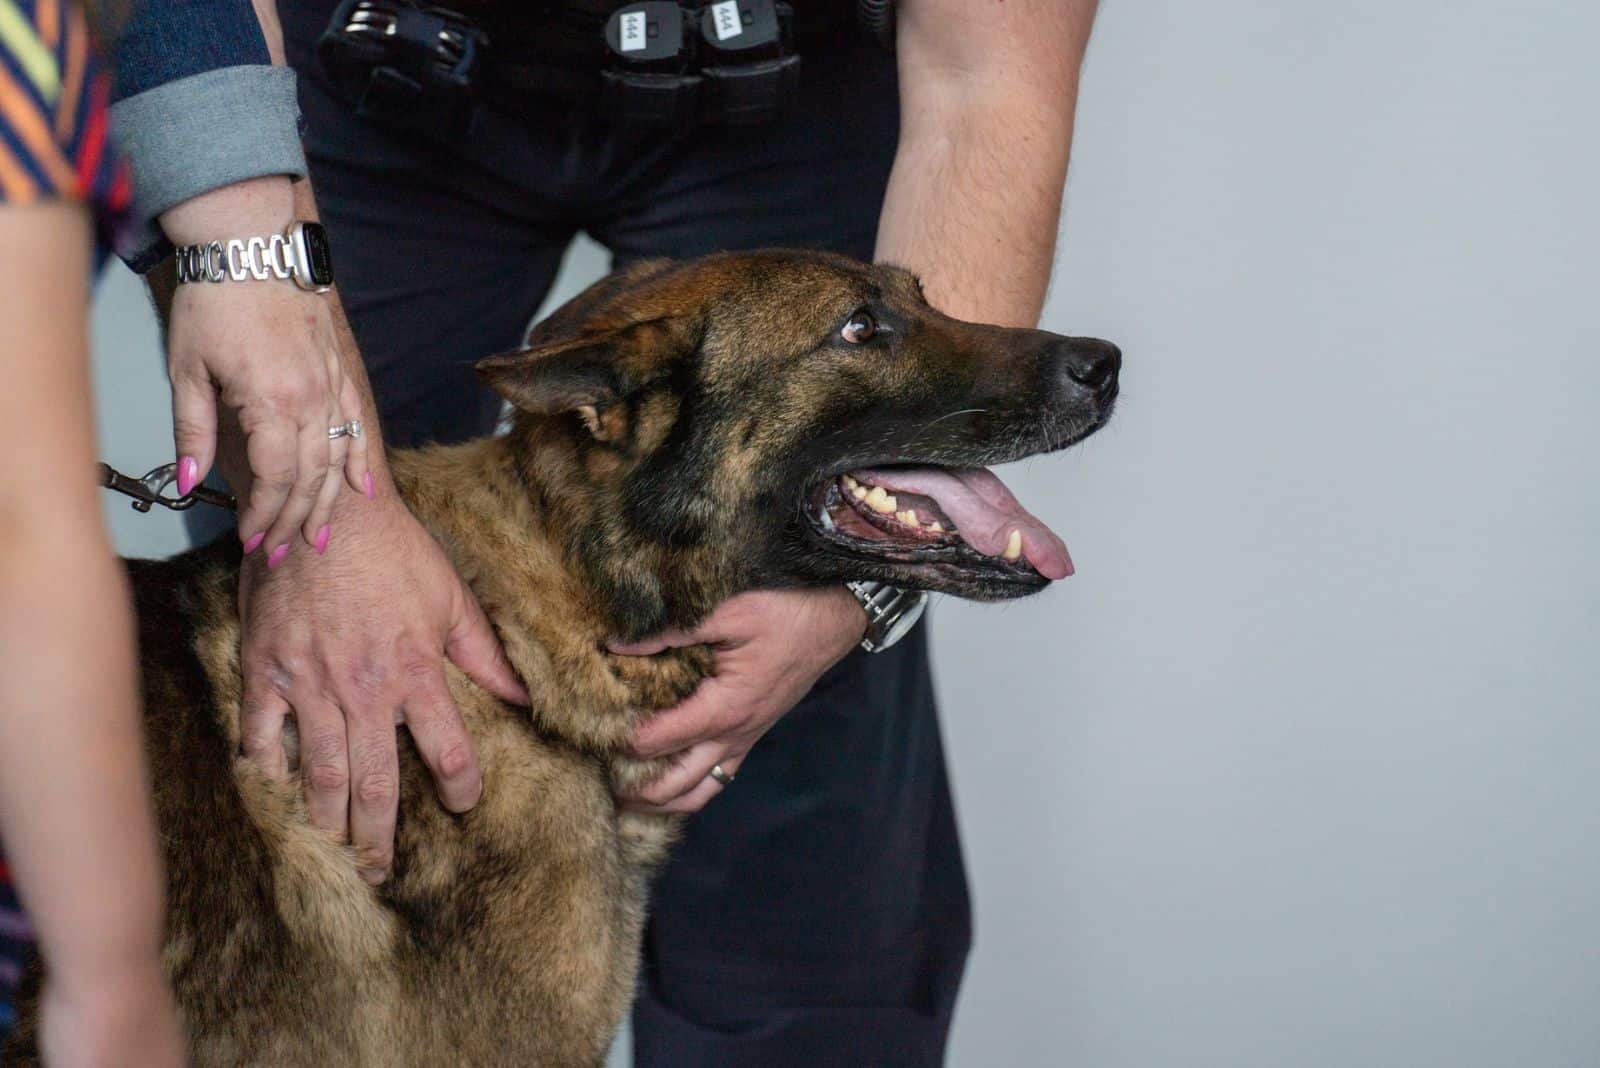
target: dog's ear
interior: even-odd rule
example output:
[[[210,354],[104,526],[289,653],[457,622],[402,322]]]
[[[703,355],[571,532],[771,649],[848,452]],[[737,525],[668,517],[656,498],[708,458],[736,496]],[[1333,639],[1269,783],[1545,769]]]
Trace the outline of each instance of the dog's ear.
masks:
[[[536,415],[578,414],[591,434],[600,442],[617,443],[629,437],[628,405],[619,402],[671,373],[678,360],[698,348],[700,316],[655,284],[674,266],[671,260],[638,260],[597,281],[532,328],[523,350],[482,359],[475,367],[479,375],[519,410]]]
[[[592,322],[583,334],[487,358],[474,365],[478,375],[519,410],[536,415],[578,414],[591,434],[602,442],[618,443],[629,435],[626,405],[619,403],[634,393],[668,377],[679,357],[693,351],[695,344],[691,324],[675,319],[628,322],[609,329]]]
[[[623,303],[628,293],[637,290],[651,279],[661,275],[676,264],[669,258],[635,260],[591,284],[530,328],[525,340],[524,347],[535,348],[583,333],[590,321],[613,305]]]

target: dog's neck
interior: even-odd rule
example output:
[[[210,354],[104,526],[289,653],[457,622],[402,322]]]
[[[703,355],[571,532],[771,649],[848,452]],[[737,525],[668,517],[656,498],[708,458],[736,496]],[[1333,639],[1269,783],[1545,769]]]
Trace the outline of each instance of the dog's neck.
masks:
[[[607,511],[620,505],[594,490],[593,472],[584,471],[585,459],[556,435],[480,439],[462,445],[393,453],[395,483],[414,514],[436,537],[494,625],[512,666],[528,687],[537,719],[579,744],[607,749],[621,743],[643,701],[673,703],[660,689],[681,686],[652,677],[651,661],[610,656],[605,649],[607,640],[635,638],[667,626],[689,626],[722,597],[714,569],[703,570],[679,553],[668,569],[664,552],[630,537]],[[616,695],[620,720],[567,714],[573,692]],[[660,669],[681,675],[682,664],[661,662]]]

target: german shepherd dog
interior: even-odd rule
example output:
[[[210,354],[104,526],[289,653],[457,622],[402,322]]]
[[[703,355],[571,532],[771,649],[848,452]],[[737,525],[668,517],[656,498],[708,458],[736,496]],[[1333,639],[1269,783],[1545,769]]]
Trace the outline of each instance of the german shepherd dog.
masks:
[[[1027,595],[1072,572],[1065,546],[982,466],[1061,449],[1102,427],[1114,407],[1120,353],[1104,341],[958,322],[930,308],[911,273],[816,252],[767,251],[634,265],[594,285],[535,328],[523,350],[482,360],[476,370],[517,409],[508,435],[392,456],[396,485],[478,596],[532,698],[529,710],[504,704],[452,669],[449,683],[481,758],[483,800],[462,816],[444,810],[414,749],[401,731],[401,804],[392,877],[376,888],[360,879],[350,847],[310,825],[298,780],[278,784],[240,756],[236,543],[129,566],[139,611],[147,748],[170,891],[165,962],[199,1066],[599,1065],[631,1000],[650,877],[673,840],[676,818],[618,812],[612,787],[648,782],[665,764],[630,760],[622,751],[639,718],[684,699],[712,667],[704,646],[633,658],[610,654],[606,641],[691,625],[738,591],[873,580],[990,601]],[[36,1063],[37,961],[7,1062]]]

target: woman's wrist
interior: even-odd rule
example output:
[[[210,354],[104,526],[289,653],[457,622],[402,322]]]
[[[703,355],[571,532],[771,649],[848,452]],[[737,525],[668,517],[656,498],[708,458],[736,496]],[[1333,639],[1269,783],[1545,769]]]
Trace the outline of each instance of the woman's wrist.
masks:
[[[195,244],[235,237],[264,236],[281,232],[294,220],[295,206],[293,183],[287,175],[255,178],[221,187],[179,203],[162,214],[159,219],[163,231],[175,245]]]

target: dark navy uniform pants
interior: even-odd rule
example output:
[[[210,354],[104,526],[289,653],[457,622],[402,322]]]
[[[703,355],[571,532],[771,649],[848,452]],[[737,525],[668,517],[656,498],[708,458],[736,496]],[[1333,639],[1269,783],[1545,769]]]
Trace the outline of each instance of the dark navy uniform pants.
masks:
[[[330,93],[310,53],[330,10],[325,3],[280,1],[291,62],[299,69],[313,182],[332,240],[339,287],[372,379],[387,441],[399,447],[489,433],[501,405],[471,374],[473,360],[516,346],[580,229],[610,249],[616,261],[766,246],[818,246],[870,259],[899,124],[893,58],[863,38],[845,38],[805,56],[800,107],[774,125],[674,134],[612,130],[588,103],[530,97],[498,104],[463,142],[445,145],[360,120]],[[749,755],[735,784],[695,817],[656,887],[634,1022],[635,1061],[646,1066],[926,1065],[940,1062],[970,935],[969,904],[941,748],[924,636],[919,631],[876,657],[856,653],[831,670]]]

